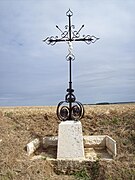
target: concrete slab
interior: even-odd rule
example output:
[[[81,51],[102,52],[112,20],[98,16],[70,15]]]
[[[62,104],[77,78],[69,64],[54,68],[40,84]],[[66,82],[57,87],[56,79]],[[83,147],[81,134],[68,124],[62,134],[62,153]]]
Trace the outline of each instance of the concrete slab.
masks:
[[[58,139],[57,155],[57,159],[64,160],[62,159],[67,160],[65,159],[70,160],[68,159],[75,160],[81,160],[85,159],[84,150],[83,140],[82,129],[82,125],[80,121],[73,121],[69,120],[71,121],[66,121],[62,122],[59,124]]]

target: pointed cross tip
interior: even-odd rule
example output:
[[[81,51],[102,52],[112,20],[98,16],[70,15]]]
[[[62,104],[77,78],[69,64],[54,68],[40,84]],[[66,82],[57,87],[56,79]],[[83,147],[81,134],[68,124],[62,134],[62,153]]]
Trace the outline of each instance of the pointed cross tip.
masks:
[[[66,13],[67,16],[72,16],[73,14],[73,13],[70,8],[69,9]]]

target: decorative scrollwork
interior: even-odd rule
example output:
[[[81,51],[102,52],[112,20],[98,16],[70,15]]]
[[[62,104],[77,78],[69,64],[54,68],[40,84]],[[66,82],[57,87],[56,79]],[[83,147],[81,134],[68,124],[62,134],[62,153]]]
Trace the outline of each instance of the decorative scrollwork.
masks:
[[[71,109],[66,105],[62,105],[67,102],[66,101],[62,101],[58,104],[57,109],[57,116],[60,120],[64,121],[69,120],[80,120],[84,115],[84,108],[82,104],[80,102],[76,101],[75,100],[74,104]]]
[[[98,38],[92,35],[91,38],[92,38],[91,42],[94,43],[101,38]]]
[[[68,29],[70,27],[67,25],[65,25],[65,29]]]
[[[51,44],[52,46],[56,44],[58,37],[58,36],[55,37],[54,36],[48,37],[44,40],[42,41],[45,42],[49,45]]]
[[[75,102],[76,98],[74,94],[70,93],[68,93],[65,97],[65,101],[69,103],[70,102]]]
[[[77,100],[76,105],[73,106],[71,111],[71,115],[73,119],[78,120],[76,119],[81,119],[84,115],[84,109],[83,105],[79,102]]]
[[[56,27],[58,29],[60,30],[61,33],[61,37],[62,37],[61,39],[68,38],[68,31],[62,31],[57,24]],[[67,29],[65,28],[65,29]],[[66,27],[66,26],[65,26]]]
[[[69,32],[65,31],[61,34],[62,39],[68,37],[68,33]]]
[[[63,106],[62,108],[61,106],[60,112],[60,116],[63,120],[67,120],[67,119],[69,116],[69,108],[67,106]]]
[[[61,105],[66,101],[62,101],[58,104],[57,109],[57,115],[58,119],[65,121],[68,119],[69,115],[69,108],[66,106],[62,106],[61,108]]]
[[[80,36],[80,32],[84,26],[83,24],[80,29],[77,31],[73,31],[73,38],[79,38]]]
[[[89,44],[94,43],[100,38],[98,38],[96,37],[92,35],[93,36],[87,35],[88,36],[83,35],[83,39],[85,43],[89,45]]]
[[[79,38],[80,36],[81,35],[77,32],[79,31],[74,31],[73,34],[73,38]]]
[[[75,29],[75,25],[71,25],[72,28]]]

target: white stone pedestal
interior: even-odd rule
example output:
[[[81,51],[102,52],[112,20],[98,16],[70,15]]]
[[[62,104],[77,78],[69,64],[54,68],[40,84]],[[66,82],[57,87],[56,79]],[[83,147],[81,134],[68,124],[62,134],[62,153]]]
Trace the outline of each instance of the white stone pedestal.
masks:
[[[81,160],[85,159],[84,152],[83,138],[82,131],[82,126],[80,121],[73,121],[69,120],[67,121],[62,122],[59,124],[58,139],[57,155],[57,159],[64,160]]]

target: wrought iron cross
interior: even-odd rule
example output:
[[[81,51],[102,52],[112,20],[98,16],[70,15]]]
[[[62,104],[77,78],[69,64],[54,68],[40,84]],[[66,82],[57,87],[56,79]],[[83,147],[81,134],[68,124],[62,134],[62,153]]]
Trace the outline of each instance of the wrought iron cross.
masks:
[[[66,15],[68,18],[68,25],[65,26],[65,31],[62,31],[56,24],[56,28],[60,30],[61,34],[61,38],[58,38],[58,36],[53,37],[55,36],[48,37],[42,41],[45,42],[49,45],[54,45],[58,42],[67,42],[69,47],[68,50],[69,52],[67,56],[66,57],[67,61],[69,61],[69,86],[67,90],[67,93],[65,97],[65,100],[60,102],[57,107],[57,116],[59,119],[64,121],[69,120],[78,120],[82,118],[84,114],[84,108],[82,104],[78,101],[76,101],[76,98],[74,94],[73,95],[74,89],[72,89],[72,65],[71,67],[72,63],[71,63],[75,58],[75,57],[72,52],[73,49],[72,44],[73,41],[83,41],[87,43],[88,45],[92,43],[95,43],[99,38],[96,37],[92,35],[93,36],[87,35],[83,35],[80,39],[80,32],[84,26],[83,24],[80,29],[77,31],[75,30],[75,26],[71,24],[71,17],[73,16],[73,12],[69,9],[66,13]]]

